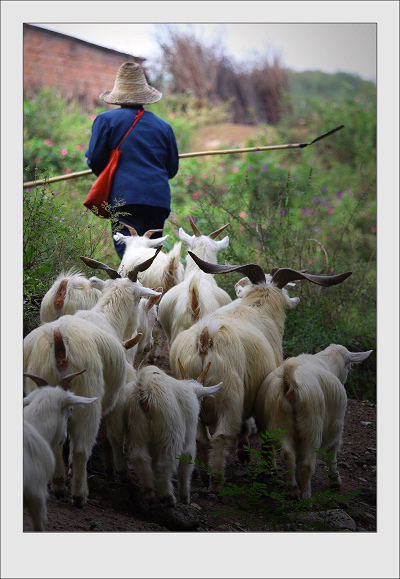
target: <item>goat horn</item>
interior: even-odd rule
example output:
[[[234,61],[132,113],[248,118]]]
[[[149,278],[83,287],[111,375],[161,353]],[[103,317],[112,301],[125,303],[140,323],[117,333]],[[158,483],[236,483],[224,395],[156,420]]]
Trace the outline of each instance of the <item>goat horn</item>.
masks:
[[[49,385],[47,381],[40,377],[39,376],[27,373],[23,373],[24,376],[30,378],[40,387]]]
[[[225,225],[218,229],[212,233],[210,233],[208,237],[212,239],[214,239],[224,230],[229,226],[229,223]]]
[[[303,272],[294,270],[289,268],[279,268],[274,274],[272,278],[271,283],[282,289],[288,282],[304,279],[311,282],[325,287],[329,287],[341,283],[350,276],[353,272],[348,272],[332,276],[319,276],[307,274]]]
[[[128,229],[132,237],[133,236],[138,236],[138,234],[136,230],[132,227],[122,221],[120,221],[121,224]]]
[[[89,267],[93,268],[94,269],[104,269],[111,279],[116,279],[121,277],[119,273],[115,270],[103,263],[93,259],[84,257],[85,256],[80,256],[80,257],[85,264]]]
[[[250,280],[254,284],[265,284],[265,276],[264,272],[260,266],[256,264],[247,264],[239,266],[213,264],[203,261],[190,251],[188,253],[198,265],[202,271],[207,272],[205,273],[220,274],[227,273],[233,271],[238,271],[244,273]]]
[[[122,344],[125,349],[128,350],[132,348],[140,341],[143,336],[143,334],[141,333],[137,333],[134,337],[126,341]]]
[[[163,229],[152,229],[150,230],[149,230],[144,233],[144,237],[149,238],[155,233],[158,232],[163,232]]]
[[[203,383],[206,375],[210,367],[211,363],[212,362],[208,362],[207,366],[206,367],[201,373],[197,379],[197,382],[202,383]]]
[[[69,383],[70,383],[72,379],[86,371],[86,369],[83,370],[66,376],[61,379],[59,384],[64,390],[68,390]]]
[[[188,380],[189,378],[189,377],[186,371],[183,367],[179,358],[178,359],[178,363],[182,377],[184,380]]]
[[[130,271],[127,277],[133,282],[137,282],[138,273],[146,270],[150,267],[153,262],[155,258],[161,250],[163,246],[161,245],[160,245],[153,256],[147,260],[136,266]]]
[[[194,233],[194,234],[196,237],[200,237],[201,235],[200,231],[199,230],[193,221],[191,217],[188,219],[190,220],[190,224]]]

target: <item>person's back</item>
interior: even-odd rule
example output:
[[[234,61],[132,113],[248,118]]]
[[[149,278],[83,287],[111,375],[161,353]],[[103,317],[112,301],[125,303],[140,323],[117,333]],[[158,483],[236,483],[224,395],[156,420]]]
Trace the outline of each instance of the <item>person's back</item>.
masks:
[[[163,94],[147,84],[144,73],[140,65],[136,63],[124,63],[120,68],[112,91],[108,91],[99,96],[107,103],[121,105],[121,108],[99,114],[94,121],[88,149],[86,153],[87,163],[97,176],[106,167],[111,151],[117,147],[123,139],[120,149],[121,153],[113,180],[109,201],[110,207],[116,207],[125,214],[120,218],[123,222],[137,230],[139,235],[150,229],[163,229],[164,223],[170,212],[171,202],[169,180],[176,175],[179,165],[178,150],[174,133],[170,125],[152,113],[144,110],[142,105],[157,102]],[[121,259],[125,245],[114,242],[117,253]],[[124,138],[139,113],[143,113],[125,139]],[[129,235],[129,231],[124,228],[121,233]]]

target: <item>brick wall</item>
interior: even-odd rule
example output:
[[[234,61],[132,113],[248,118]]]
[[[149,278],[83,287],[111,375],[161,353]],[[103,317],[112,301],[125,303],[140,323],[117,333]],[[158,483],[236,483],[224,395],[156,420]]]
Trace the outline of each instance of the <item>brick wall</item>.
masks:
[[[142,63],[144,59],[102,47],[65,35],[24,23],[24,96],[32,96],[46,86],[56,89],[60,94],[69,100],[77,99],[85,110],[90,111],[97,106],[106,106],[113,109],[98,98],[100,94],[113,88],[114,82],[118,69],[123,62],[134,61]]]

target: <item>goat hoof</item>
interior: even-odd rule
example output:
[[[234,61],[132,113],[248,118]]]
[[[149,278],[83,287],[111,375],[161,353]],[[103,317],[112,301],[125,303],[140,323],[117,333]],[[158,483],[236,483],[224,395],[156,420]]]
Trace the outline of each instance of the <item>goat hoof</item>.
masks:
[[[79,496],[73,496],[72,499],[72,504],[77,507],[81,508],[82,507],[86,504],[87,500],[85,497]]]
[[[250,451],[248,450],[242,449],[238,449],[237,454],[237,456],[241,464],[245,465],[249,464],[250,460]]]
[[[292,487],[288,489],[288,494],[290,498],[295,499],[299,499],[300,497],[300,489],[297,487]]]
[[[162,504],[163,502],[166,506],[173,507],[176,505],[176,501],[175,497],[171,495],[167,495],[167,496],[161,498]]]

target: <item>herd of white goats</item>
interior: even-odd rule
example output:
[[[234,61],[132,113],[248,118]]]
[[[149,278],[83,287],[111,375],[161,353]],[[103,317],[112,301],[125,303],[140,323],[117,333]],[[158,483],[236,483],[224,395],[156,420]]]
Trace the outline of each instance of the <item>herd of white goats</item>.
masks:
[[[152,239],[153,230],[140,237],[133,228],[130,236],[116,235],[115,239],[127,245],[118,272],[99,261],[81,257],[88,267],[105,270],[110,279],[106,281],[71,271],[59,275],[42,301],[41,324],[24,338],[24,500],[36,531],[45,530],[47,489],[50,478],[55,496],[65,495],[65,468],[62,443],[69,434],[72,501],[80,507],[88,500],[87,463],[98,435],[101,439],[104,464],[110,477],[115,473],[123,480],[130,480],[130,466],[136,472],[145,500],[152,501],[157,495],[172,507],[176,502],[172,479],[177,473],[179,501],[190,504],[190,483],[195,456],[209,468],[200,472],[203,483],[218,492],[228,452],[236,445],[241,462],[248,461],[248,438],[255,423],[260,432],[286,431],[279,451],[286,472],[288,491],[292,496],[311,497],[311,480],[316,464],[315,448],[327,449],[334,458],[330,474],[333,484],[341,484],[334,464],[342,435],[347,398],[344,386],[351,365],[365,360],[371,352],[350,353],[344,346],[334,344],[314,355],[303,354],[283,361],[282,343],[286,308],[296,307],[299,297],[289,297],[286,287],[294,288],[296,280],[305,280],[327,287],[343,282],[352,272],[331,276],[316,276],[286,268],[277,268],[266,274],[256,263],[239,266],[218,265],[217,254],[228,246],[230,238],[215,239],[227,226],[203,236],[191,219],[192,236],[179,229],[180,240],[168,254],[160,250],[168,236]],[[161,327],[167,335],[173,378],[151,363]],[[217,285],[213,274],[240,271],[246,276],[235,285],[237,299],[233,300]],[[135,356],[148,352],[147,363],[134,368]],[[185,270],[181,262],[182,240],[189,247]],[[183,454],[192,456],[192,461],[177,460]]]

